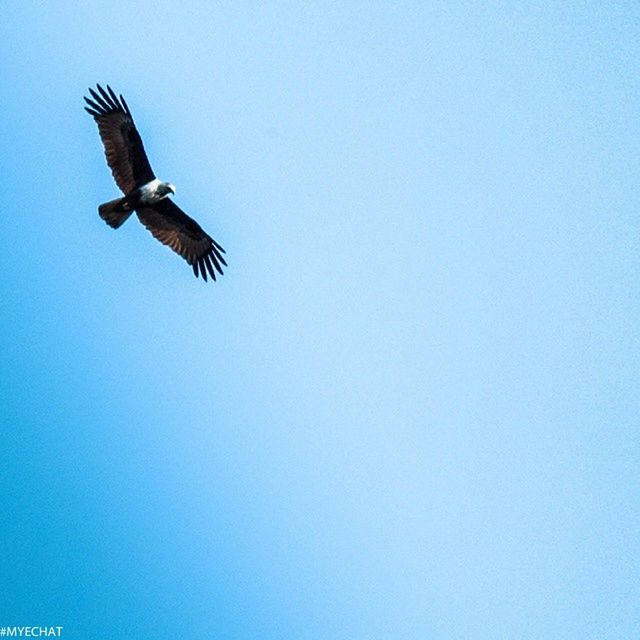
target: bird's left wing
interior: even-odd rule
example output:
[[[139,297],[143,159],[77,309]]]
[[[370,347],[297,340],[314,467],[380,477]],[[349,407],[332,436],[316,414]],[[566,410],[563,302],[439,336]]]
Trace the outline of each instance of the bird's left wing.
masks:
[[[169,198],[165,198],[150,206],[136,209],[137,214],[141,222],[152,234],[155,238],[172,249],[189,263],[192,267],[196,276],[201,275],[207,281],[207,271],[214,281],[216,277],[215,270],[223,274],[221,264],[227,266],[222,254],[225,250],[203,230],[200,225],[187,215]]]
[[[113,176],[119,188],[127,195],[136,188],[154,179],[155,176],[145,152],[142,140],[135,125],[127,104],[122,96],[118,97],[108,84],[106,92],[101,86],[97,85],[99,93],[90,88],[89,91],[93,99],[84,98],[89,107],[85,107],[86,112],[93,116],[98,126],[100,136],[104,145],[107,162],[112,171]]]

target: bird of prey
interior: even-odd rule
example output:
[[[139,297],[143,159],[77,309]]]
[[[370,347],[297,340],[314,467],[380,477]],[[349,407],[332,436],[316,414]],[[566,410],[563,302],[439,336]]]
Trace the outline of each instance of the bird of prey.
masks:
[[[222,265],[227,265],[223,257],[224,249],[201,228],[199,224],[187,215],[167,196],[175,193],[175,187],[170,183],[161,181],[155,176],[145,152],[142,140],[136,128],[128,106],[122,95],[118,97],[108,84],[106,91],[98,84],[97,92],[90,88],[89,92],[93,99],[84,98],[88,106],[84,108],[96,121],[104,147],[106,159],[117,185],[125,196],[99,205],[98,211],[100,216],[114,229],[120,227],[134,211],[142,223],[154,237],[177,253],[191,265],[196,276],[200,275],[207,281],[207,272],[215,281],[217,271],[222,274]]]

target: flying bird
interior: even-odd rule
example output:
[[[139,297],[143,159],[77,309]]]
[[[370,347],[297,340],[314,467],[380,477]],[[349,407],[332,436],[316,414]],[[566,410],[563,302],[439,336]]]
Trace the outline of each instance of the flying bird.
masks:
[[[117,185],[125,196],[101,204],[98,209],[99,215],[114,229],[120,227],[134,211],[142,223],[154,237],[177,253],[191,265],[196,276],[201,275],[206,282],[208,273],[215,281],[217,272],[223,274],[222,265],[228,266],[223,257],[224,249],[200,227],[198,223],[182,211],[168,196],[176,193],[173,183],[159,181],[151,167],[128,106],[122,95],[118,97],[108,84],[106,91],[98,84],[97,92],[90,88],[89,92],[93,99],[83,98],[89,106],[84,108],[96,121],[105,151],[106,159]]]

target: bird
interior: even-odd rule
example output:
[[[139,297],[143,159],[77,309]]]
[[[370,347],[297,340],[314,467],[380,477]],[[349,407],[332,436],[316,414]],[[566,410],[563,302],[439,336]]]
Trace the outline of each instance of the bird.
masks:
[[[196,277],[201,276],[207,282],[207,274],[216,281],[216,272],[223,274],[222,265],[228,266],[222,254],[226,251],[192,219],[168,197],[177,191],[173,184],[159,180],[152,169],[145,151],[142,139],[135,125],[129,108],[121,93],[118,97],[108,84],[106,90],[97,83],[97,90],[88,88],[91,98],[83,97],[87,104],[84,108],[95,120],[104,149],[107,163],[115,181],[124,196],[99,205],[98,212],[101,218],[114,229],[119,228],[135,211],[140,221],[158,241],[168,246],[190,264]]]

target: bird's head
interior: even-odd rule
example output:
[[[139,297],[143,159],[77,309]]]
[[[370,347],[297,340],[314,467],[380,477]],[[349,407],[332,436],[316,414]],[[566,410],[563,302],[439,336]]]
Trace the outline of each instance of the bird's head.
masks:
[[[162,196],[163,195],[168,195],[169,193],[174,194],[176,193],[176,189],[174,185],[173,184],[168,182],[165,182],[160,184],[159,187],[158,191],[160,191]]]

